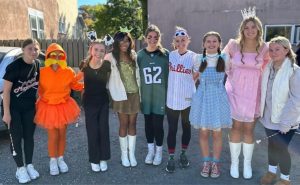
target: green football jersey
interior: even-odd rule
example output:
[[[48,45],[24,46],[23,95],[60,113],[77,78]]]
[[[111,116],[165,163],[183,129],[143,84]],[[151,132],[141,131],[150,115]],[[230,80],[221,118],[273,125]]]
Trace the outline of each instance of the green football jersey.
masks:
[[[164,53],[157,51],[153,52],[149,52],[145,49],[143,49],[138,52],[137,57],[137,62],[139,67],[141,83],[140,87],[141,103],[141,110],[143,114],[149,114],[151,113],[163,115],[165,114],[167,88],[168,76],[169,66],[168,68],[169,53],[166,49]]]

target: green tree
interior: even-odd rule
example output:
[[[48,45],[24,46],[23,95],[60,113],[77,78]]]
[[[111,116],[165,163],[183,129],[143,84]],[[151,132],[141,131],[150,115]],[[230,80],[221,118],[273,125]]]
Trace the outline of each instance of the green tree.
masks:
[[[143,23],[142,21],[143,17],[141,3],[137,0],[108,0],[106,4],[102,6],[102,8],[95,10],[95,16],[96,20],[93,28],[96,30],[98,37],[101,37],[108,33],[112,35],[118,31],[122,27],[126,27],[133,30],[129,33],[131,33],[133,37],[137,39],[141,38],[143,31]]]
[[[82,15],[86,25],[88,29],[89,30],[90,30],[94,29],[95,25],[95,24],[98,20],[96,16],[97,13],[105,11],[105,6],[101,4],[99,4],[97,5],[92,6],[88,5],[83,5],[79,7],[79,11],[80,11]]]
[[[147,1],[149,0],[139,0],[141,4],[142,10],[142,28],[144,34],[148,26],[148,5]]]

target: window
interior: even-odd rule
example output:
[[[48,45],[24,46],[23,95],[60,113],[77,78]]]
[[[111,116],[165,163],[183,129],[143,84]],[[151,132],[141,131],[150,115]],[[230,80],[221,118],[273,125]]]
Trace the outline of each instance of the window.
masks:
[[[296,33],[295,38],[295,44],[296,44],[300,43],[300,25],[297,25],[295,29],[296,30],[295,33]]]
[[[38,19],[39,30],[38,35],[39,33],[39,38],[45,38],[44,33],[44,20],[42,18],[38,17],[37,19]]]
[[[32,38],[38,39],[42,39],[45,38],[44,27],[44,21],[43,12],[41,12],[37,10],[30,8],[28,8],[30,25],[31,34]]]
[[[38,38],[38,33],[37,28],[36,17],[31,15],[29,15],[31,28],[31,34],[33,38]]]
[[[265,28],[265,39],[263,39],[267,42],[269,41],[274,37],[279,36],[283,36],[287,38],[293,43],[293,32],[294,26],[292,25],[266,25]]]
[[[59,20],[59,33],[65,34],[66,32],[65,19],[62,15]]]

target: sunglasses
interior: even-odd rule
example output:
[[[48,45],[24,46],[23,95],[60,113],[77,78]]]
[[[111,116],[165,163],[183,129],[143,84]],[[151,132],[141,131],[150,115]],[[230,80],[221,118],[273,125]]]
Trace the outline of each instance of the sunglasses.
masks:
[[[181,30],[175,32],[175,37],[180,36],[187,36],[187,33],[185,31]]]
[[[54,52],[49,54],[49,58],[54,59],[60,60],[64,60],[65,58],[65,57],[64,53],[58,53],[58,54]]]

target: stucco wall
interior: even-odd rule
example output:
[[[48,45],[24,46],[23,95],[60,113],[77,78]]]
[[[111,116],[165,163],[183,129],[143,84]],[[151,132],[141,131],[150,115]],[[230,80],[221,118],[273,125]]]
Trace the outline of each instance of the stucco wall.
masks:
[[[31,36],[30,24],[28,16],[28,8],[36,9],[43,12],[45,29],[45,37],[50,38],[56,36],[58,32],[58,28],[56,20],[58,20],[58,9],[56,0],[47,0],[47,4],[45,0],[0,0],[1,9],[0,20],[0,27],[1,25],[0,34],[0,39],[8,40],[9,39],[25,39]]]
[[[257,14],[262,21],[263,25],[268,24],[300,24],[299,9],[300,11],[300,4],[299,0],[228,0],[224,1],[218,0],[187,0],[183,1],[175,0],[148,0],[148,18],[149,22],[158,25],[163,35],[162,42],[163,46],[170,49],[175,25],[181,26],[187,29],[192,41],[189,48],[197,52],[202,51],[202,38],[205,33],[212,30],[219,32],[223,39],[224,46],[230,38],[235,38],[237,33],[238,28],[242,18],[240,10],[255,5],[257,8]]]

